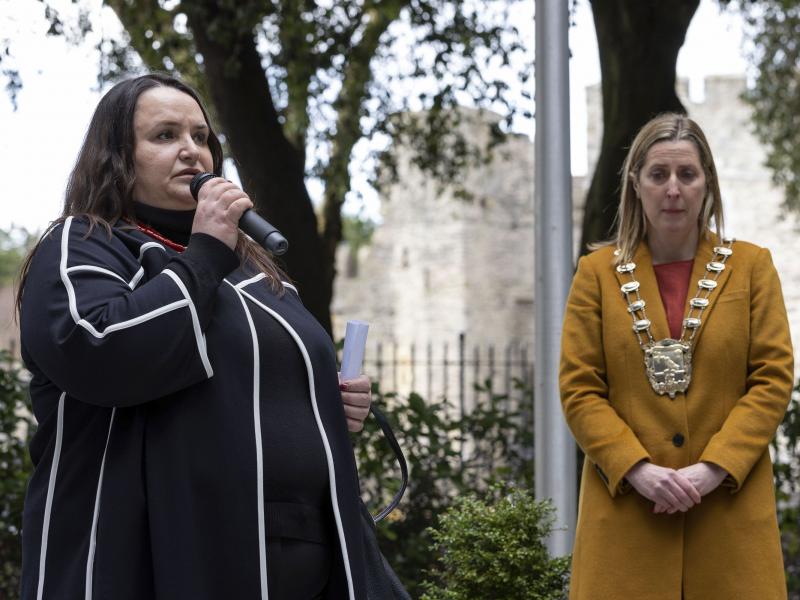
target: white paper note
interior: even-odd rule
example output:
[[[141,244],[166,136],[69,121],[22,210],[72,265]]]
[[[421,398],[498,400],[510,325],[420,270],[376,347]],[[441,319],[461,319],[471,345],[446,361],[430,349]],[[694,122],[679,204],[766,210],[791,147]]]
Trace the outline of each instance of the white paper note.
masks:
[[[356,378],[361,374],[362,367],[369,324],[367,322],[355,320],[351,320],[347,322],[342,358],[341,369],[341,380],[344,381]]]

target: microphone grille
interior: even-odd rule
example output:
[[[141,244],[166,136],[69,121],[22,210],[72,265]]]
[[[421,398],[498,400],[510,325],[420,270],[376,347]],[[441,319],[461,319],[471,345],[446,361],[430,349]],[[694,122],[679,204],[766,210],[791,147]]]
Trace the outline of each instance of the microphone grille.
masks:
[[[202,172],[194,175],[190,183],[190,192],[193,198],[197,201],[199,190],[205,182],[212,178],[216,177],[215,173],[206,172]]]

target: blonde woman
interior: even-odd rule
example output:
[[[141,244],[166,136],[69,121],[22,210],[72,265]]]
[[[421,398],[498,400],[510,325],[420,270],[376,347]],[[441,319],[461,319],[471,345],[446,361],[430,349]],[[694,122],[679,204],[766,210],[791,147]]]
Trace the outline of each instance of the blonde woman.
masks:
[[[768,446],[789,402],[793,373],[793,353],[780,283],[768,250],[746,242],[722,239],[723,213],[718,178],[710,148],[700,127],[684,115],[664,114],[647,123],[635,137],[623,167],[616,240],[580,259],[568,300],[563,332],[560,383],[564,415],[585,456],[570,591],[572,600],[634,599],[639,600],[784,600],[786,591]]]

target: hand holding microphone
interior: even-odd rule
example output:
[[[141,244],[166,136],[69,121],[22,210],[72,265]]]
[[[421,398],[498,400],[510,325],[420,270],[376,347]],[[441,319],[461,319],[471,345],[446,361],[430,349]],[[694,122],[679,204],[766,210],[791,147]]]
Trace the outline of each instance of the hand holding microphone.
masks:
[[[248,196],[236,185],[210,172],[195,174],[190,184],[190,191],[194,199],[198,201],[198,213],[210,218],[201,220],[205,225],[193,230],[213,235],[234,249],[236,241],[235,225],[263,247],[276,255],[284,254],[288,248],[288,243],[278,230],[251,209],[253,205]],[[206,184],[213,189],[214,196],[212,205],[206,206],[198,200],[199,190]],[[218,215],[204,215],[206,211]],[[220,214],[225,216],[221,223]],[[199,221],[196,216],[195,225]],[[217,205],[222,202],[222,207]]]

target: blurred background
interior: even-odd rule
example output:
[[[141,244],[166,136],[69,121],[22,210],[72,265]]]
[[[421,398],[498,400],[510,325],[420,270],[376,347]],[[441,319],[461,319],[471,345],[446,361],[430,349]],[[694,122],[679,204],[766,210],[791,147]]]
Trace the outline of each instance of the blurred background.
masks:
[[[423,593],[419,570],[432,569],[437,551],[427,530],[462,490],[485,490],[484,498],[501,497],[492,484],[532,486],[532,404],[534,317],[534,0],[106,0],[0,0],[0,181],[0,347],[5,348],[4,419],[0,437],[1,535],[0,558],[12,583],[18,510],[28,471],[23,443],[35,425],[27,415],[13,299],[16,270],[31,244],[60,211],[66,180],[98,98],[117,80],[151,69],[177,74],[200,91],[226,144],[226,176],[243,184],[259,209],[292,243],[284,264],[312,313],[339,341],[349,318],[371,322],[366,367],[412,454],[412,487],[404,509],[381,533],[384,548],[415,595]],[[611,233],[622,158],[637,129],[653,115],[668,110],[686,112],[706,131],[720,174],[728,235],[769,247],[781,278],[796,348],[800,344],[800,84],[800,2],[785,0],[565,0],[570,9],[570,134],[575,256]],[[800,546],[798,498],[800,420],[796,397],[775,447],[790,590],[800,595]],[[365,492],[377,505],[394,490],[389,457],[377,440],[358,449]],[[431,571],[428,597],[434,598],[446,575]],[[301,218],[310,205],[317,221]]]

